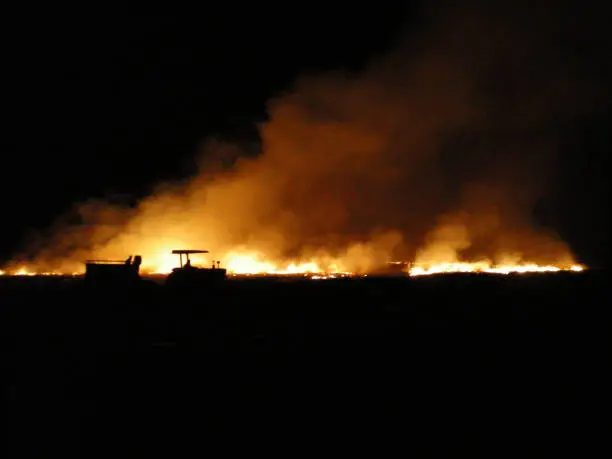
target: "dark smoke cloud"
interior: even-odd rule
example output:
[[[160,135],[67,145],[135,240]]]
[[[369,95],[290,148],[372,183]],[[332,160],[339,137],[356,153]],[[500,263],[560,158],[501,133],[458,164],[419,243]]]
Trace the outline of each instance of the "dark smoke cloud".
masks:
[[[593,60],[583,61],[580,45],[601,38],[597,24],[587,12],[559,2],[428,2],[423,9],[422,30],[356,76],[340,72],[299,79],[291,91],[268,102],[269,121],[260,126],[263,153],[255,159],[242,157],[239,146],[209,142],[205,144],[201,175],[183,184],[166,185],[132,210],[89,202],[77,209],[84,225],[60,232],[39,254],[41,259],[78,258],[97,252],[116,256],[178,245],[201,246],[223,253],[237,246],[249,246],[273,257],[310,256],[321,252],[349,257],[364,270],[375,260],[383,263],[388,256],[450,258],[457,256],[546,260],[569,256],[564,246],[554,236],[535,229],[530,215],[537,200],[544,196],[554,175],[556,154],[563,139],[563,130],[576,118],[598,109],[602,86],[592,72]],[[577,24],[594,24],[589,30]]]

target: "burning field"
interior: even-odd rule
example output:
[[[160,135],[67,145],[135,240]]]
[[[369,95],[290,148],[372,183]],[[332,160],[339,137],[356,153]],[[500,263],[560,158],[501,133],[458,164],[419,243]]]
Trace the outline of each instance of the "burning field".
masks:
[[[462,262],[412,266],[408,264],[396,262],[389,263],[389,265],[403,264],[407,266],[403,269],[374,272],[374,274],[388,274],[392,272],[412,277],[459,273],[483,273],[504,275],[530,273],[546,273],[567,271],[580,272],[584,270],[583,266],[576,264],[563,266],[528,264],[506,265],[493,265],[488,261],[472,263]],[[367,276],[369,273],[356,273],[345,271],[339,271],[336,265],[325,269],[313,262],[300,264],[293,263],[281,268],[271,263],[260,262],[254,257],[241,256],[228,262],[228,275],[233,276],[298,276],[317,280]],[[76,271],[71,273],[61,272],[40,272],[23,267],[15,271],[0,271],[0,276],[81,276],[83,272]],[[150,264],[143,271],[144,275],[157,276],[169,274],[172,268],[165,269],[159,265]],[[208,262],[202,265],[207,266]]]
[[[122,259],[133,253],[143,255],[142,273],[169,273],[177,264],[172,249],[209,249],[214,256],[192,260],[205,267],[219,260],[231,275],[307,275],[314,278],[364,275],[384,271],[392,260],[405,260],[404,274],[414,276],[459,272],[514,273],[564,271],[579,271],[584,269],[551,226],[544,226],[533,213],[548,198],[556,183],[555,163],[563,141],[564,126],[594,107],[593,81],[584,81],[580,64],[562,55],[565,37],[559,24],[545,24],[548,15],[524,14],[518,4],[509,11],[480,1],[460,8],[430,8],[428,26],[397,43],[396,48],[358,72],[334,72],[297,79],[291,90],[272,98],[267,104],[268,120],[259,126],[260,150],[255,156],[239,143],[205,140],[196,172],[181,183],[163,183],[134,207],[98,198],[76,204],[45,233],[27,243],[26,248],[2,268],[4,274],[82,273],[82,260],[93,258]]]
[[[612,360],[610,274],[578,236],[596,241],[604,229],[577,215],[595,214],[585,174],[577,166],[572,181],[563,172],[568,145],[581,147],[571,127],[600,108],[596,66],[587,69],[571,55],[594,54],[592,43],[573,44],[574,17],[562,2],[462,0],[427,0],[417,27],[386,53],[358,70],[339,70],[304,76],[266,102],[267,119],[257,125],[258,140],[205,139],[182,180],[164,180],[136,197],[138,178],[98,153],[105,139],[74,166],[59,158],[54,164],[67,171],[54,188],[32,179],[31,169],[49,172],[24,155],[25,170],[2,164],[21,184],[5,194],[8,201],[20,192],[49,193],[39,208],[57,199],[56,189],[95,189],[92,168],[107,160],[99,179],[105,188],[108,169],[135,188],[76,202],[45,229],[31,234],[0,262],[0,336],[10,436],[22,457],[48,457],[50,448],[79,457],[130,450],[175,453],[193,437],[196,446],[246,444],[286,450],[285,444],[328,448],[330,444],[382,447],[397,439],[405,449],[425,438],[426,448],[486,445],[506,450],[523,437],[544,452],[556,443],[582,450],[607,428],[598,415],[610,394],[604,363]],[[78,85],[79,105],[68,104],[57,80],[69,85],[80,75],[62,69],[54,48],[20,86],[4,85],[24,104],[23,111],[7,110],[30,125],[38,107],[24,103],[39,98],[40,86],[53,89],[54,98],[40,98],[45,114],[64,109],[89,122],[85,106],[116,91],[121,102],[128,92],[118,69],[87,65],[79,74],[99,73],[110,85],[87,85],[98,97],[89,99]],[[147,16],[114,15],[127,25],[140,21],[160,35],[147,53],[153,62],[173,48],[174,32]],[[76,41],[78,66],[83,53],[95,54],[116,30],[106,18],[93,46],[44,17],[63,42]],[[276,9],[271,23],[301,21],[310,29],[304,42],[320,32],[304,11],[326,18],[328,11],[300,3],[297,14]],[[250,40],[231,14],[220,16],[210,4],[201,27],[227,31],[238,41]],[[170,114],[158,120],[187,120],[195,109],[181,85],[176,104],[147,104],[143,111],[186,110],[185,117]],[[140,133],[158,132],[167,148],[168,177],[175,176],[179,156],[172,136],[146,121]],[[50,149],[78,129],[60,119],[58,137],[47,138],[47,131],[30,133]],[[243,66],[262,64],[255,53],[243,62],[216,39],[205,48]],[[39,43],[34,15],[24,16],[28,40],[12,39],[11,52],[25,42]],[[138,69],[142,52],[121,42],[127,53],[110,58]],[[128,145],[143,145],[104,125],[95,132],[120,136],[125,147],[116,149],[114,157],[129,155]],[[37,205],[3,208],[5,227],[20,219],[9,210],[22,207],[24,215],[35,216]],[[272,31],[285,55],[294,52],[279,29]],[[134,100],[155,96],[156,85],[145,85]],[[133,161],[143,174],[161,161]],[[239,15],[261,30],[257,17],[240,8]],[[84,32],[97,17],[72,21]],[[354,4],[344,7],[347,22],[354,22]],[[77,181],[91,181],[92,188],[69,188]],[[127,119],[140,111],[119,106]],[[608,18],[596,8],[609,38]],[[351,34],[343,34],[342,46],[351,47]],[[23,454],[34,445],[45,453]],[[166,83],[163,71],[150,80]],[[19,64],[34,57],[20,53]],[[379,30],[366,24],[351,29]],[[134,28],[139,43],[148,40]]]

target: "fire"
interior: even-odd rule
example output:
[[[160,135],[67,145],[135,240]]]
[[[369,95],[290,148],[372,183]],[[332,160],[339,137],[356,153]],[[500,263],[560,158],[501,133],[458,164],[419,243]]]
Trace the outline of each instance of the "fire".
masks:
[[[353,275],[349,271],[340,269],[341,264],[337,261],[325,263],[319,260],[271,261],[258,252],[240,251],[231,251],[219,257],[221,267],[225,268],[230,275],[289,275],[304,274],[313,277],[317,275],[321,278],[339,277]],[[149,274],[169,274],[175,268],[179,266],[179,261],[177,255],[173,255],[170,249],[165,249],[143,254],[143,264],[140,271]],[[43,275],[68,275],[62,272],[43,272],[30,268],[22,267],[11,271],[0,271],[0,275],[24,276]],[[191,254],[190,259],[193,266],[204,267],[212,267],[218,258],[197,254]],[[83,272],[72,272],[71,275],[79,275]]]
[[[291,262],[284,265],[277,264],[262,260],[259,256],[255,255],[230,253],[226,257],[226,267],[229,273],[235,274],[309,274],[325,272],[326,270],[321,268],[315,261],[302,262]]]
[[[22,267],[14,271],[10,271],[0,270],[0,276],[16,276],[20,277],[33,276],[77,276],[83,273],[75,272],[68,273],[58,272],[53,272],[39,271],[31,269],[24,267]]]
[[[192,265],[202,267],[214,267],[219,260],[222,267],[226,269],[229,275],[303,275],[312,279],[330,279],[366,274],[353,272],[347,268],[347,264],[341,259],[324,258],[304,260],[273,261],[260,252],[244,250],[234,250],[217,257],[208,255],[196,254],[190,255]],[[550,273],[564,271],[580,272],[586,270],[584,266],[566,262],[560,265],[529,263],[507,263],[495,264],[488,260],[473,262],[452,261],[448,262],[439,262],[441,257],[423,262],[407,263],[404,273],[408,276],[413,277],[455,273],[487,273],[505,275],[527,273]],[[161,249],[143,253],[143,264],[140,270],[146,274],[168,274],[179,265],[178,256],[172,254],[170,249]],[[82,275],[84,271],[76,272],[44,272],[29,267],[24,266],[11,270],[0,270],[0,275],[25,276],[75,276]]]
[[[275,263],[266,259],[263,255],[255,252],[229,252],[218,258],[229,274],[244,275],[265,275],[318,274],[322,273],[333,274],[351,274],[339,270],[336,262],[325,266],[315,260],[282,262]],[[158,274],[168,274],[178,265],[176,255],[170,254],[170,250],[158,252],[160,253],[143,263],[143,271]],[[216,259],[212,257],[208,258],[196,255],[190,255],[192,265],[205,267],[212,266]]]
[[[427,266],[414,266],[409,269],[409,276],[420,276],[450,273],[488,273],[497,274],[540,273],[566,271],[570,271],[579,272],[584,270],[584,267],[580,265],[572,265],[568,267],[561,267],[549,265],[528,264],[514,265],[493,265],[487,262],[467,263],[444,263]]]
[[[356,275],[356,273],[340,270],[337,264],[332,264],[325,267],[314,261],[301,262],[277,263],[270,262],[255,254],[231,253],[223,257],[226,261],[225,267],[230,275],[288,275],[303,274],[308,275],[312,279],[331,279]],[[540,265],[533,263],[510,265],[494,265],[488,262],[455,262],[426,265],[413,265],[407,269],[406,274],[413,277],[458,273],[486,273],[504,275],[527,273],[550,273],[564,271],[581,272],[585,270],[584,266],[576,264],[568,266]],[[177,265],[173,255],[161,255],[156,259],[152,260],[147,264],[143,265],[143,272],[153,274],[169,274]],[[68,275],[77,276],[83,274],[78,272],[65,273],[59,272],[42,272],[22,267],[14,271],[0,270],[0,276],[8,275],[17,276],[63,276]],[[193,256],[193,266],[211,266],[204,259]]]

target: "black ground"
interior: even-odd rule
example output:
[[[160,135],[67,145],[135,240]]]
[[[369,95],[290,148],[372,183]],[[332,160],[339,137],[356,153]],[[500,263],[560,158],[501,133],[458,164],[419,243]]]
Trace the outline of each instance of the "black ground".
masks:
[[[173,292],[149,283],[135,290],[88,290],[70,281],[42,285],[35,279],[3,279],[0,316],[12,442],[19,451],[61,449],[64,453],[96,458],[124,451],[146,455],[166,449],[173,458],[186,443],[206,449],[213,443],[226,450],[245,447],[252,454],[272,446],[290,457],[302,452],[311,444],[326,444],[330,438],[352,446],[380,431],[400,440],[433,433],[430,448],[447,447],[447,432],[478,441],[498,438],[498,452],[530,436],[561,444],[569,439],[564,432],[586,431],[594,435],[606,431],[609,421],[586,412],[605,414],[610,351],[609,275],[605,270],[580,273],[511,276],[461,275],[413,279],[384,279],[282,282],[271,280],[230,281],[218,291]],[[247,440],[254,431],[257,443]],[[377,440],[375,449],[388,443]]]

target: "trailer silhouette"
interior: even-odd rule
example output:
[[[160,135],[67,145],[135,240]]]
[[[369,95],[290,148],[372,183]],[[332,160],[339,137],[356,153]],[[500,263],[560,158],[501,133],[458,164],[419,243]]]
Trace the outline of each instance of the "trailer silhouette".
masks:
[[[125,260],[85,260],[86,269],[84,279],[86,284],[91,285],[124,285],[134,283],[140,280],[139,270],[142,262],[142,258],[139,254],[133,257],[131,255]]]

